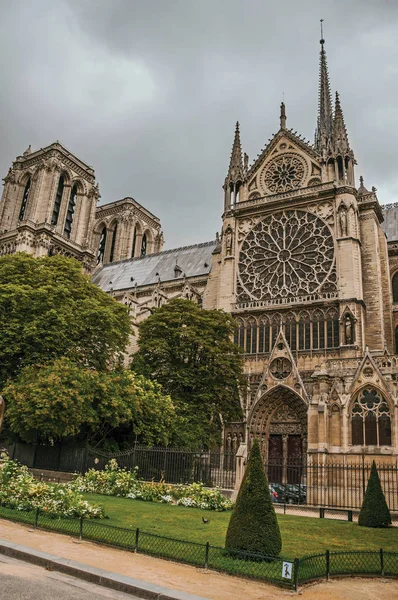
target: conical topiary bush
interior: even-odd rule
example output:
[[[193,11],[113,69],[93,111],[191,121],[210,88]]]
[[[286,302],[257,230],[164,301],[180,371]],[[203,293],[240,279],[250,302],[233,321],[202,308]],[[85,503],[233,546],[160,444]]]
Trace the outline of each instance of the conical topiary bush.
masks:
[[[391,517],[389,509],[387,505],[376,466],[375,461],[373,461],[367,488],[359,515],[358,522],[360,526],[379,528],[391,526]]]
[[[262,460],[258,441],[254,440],[253,445],[233,511],[230,520],[226,536],[226,549],[231,550],[237,550],[272,556],[276,556],[280,553],[282,545],[279,527],[271,498],[267,479]]]

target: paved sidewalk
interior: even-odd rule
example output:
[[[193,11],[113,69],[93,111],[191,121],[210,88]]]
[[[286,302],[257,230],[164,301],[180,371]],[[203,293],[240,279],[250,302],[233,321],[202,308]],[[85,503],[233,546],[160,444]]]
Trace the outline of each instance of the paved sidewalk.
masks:
[[[231,600],[243,598],[247,600],[282,600],[296,595],[296,593],[265,584],[159,559],[102,546],[86,541],[80,542],[76,539],[63,535],[35,530],[28,526],[0,519],[0,538],[81,563],[147,582],[214,600]],[[324,582],[305,587],[299,591],[304,600],[365,600],[398,600],[398,580],[351,578],[349,579],[332,579],[329,583]]]

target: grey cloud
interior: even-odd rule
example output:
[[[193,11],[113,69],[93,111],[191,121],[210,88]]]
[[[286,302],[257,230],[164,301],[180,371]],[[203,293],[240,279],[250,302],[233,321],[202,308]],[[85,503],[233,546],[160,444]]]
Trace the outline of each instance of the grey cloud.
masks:
[[[324,5],[316,0],[286,0],[282,4],[264,0],[79,0],[0,0],[2,18],[0,26],[1,76],[0,171],[5,175],[12,160],[30,144],[37,149],[57,139],[95,168],[104,203],[130,194],[162,219],[167,248],[212,239],[221,222],[222,184],[226,173],[236,119],[241,122],[242,142],[252,161],[278,127],[279,104],[284,93],[289,126],[312,140],[317,108],[319,17],[325,18],[325,36],[332,90],[339,90],[351,143],[358,161],[357,175],[364,173],[366,186],[376,185],[381,203],[398,201],[395,158],[398,139],[398,113],[396,108],[398,57],[398,3],[385,0],[333,0]]]

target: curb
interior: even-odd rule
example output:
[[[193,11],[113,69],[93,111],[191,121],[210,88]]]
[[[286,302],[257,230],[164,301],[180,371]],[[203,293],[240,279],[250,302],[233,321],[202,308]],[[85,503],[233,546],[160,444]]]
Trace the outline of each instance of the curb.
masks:
[[[12,558],[18,559],[36,565],[76,577],[94,584],[129,594],[133,594],[145,600],[210,600],[193,594],[170,589],[140,580],[121,575],[99,568],[93,567],[54,555],[42,552],[37,550],[0,539],[0,553]]]

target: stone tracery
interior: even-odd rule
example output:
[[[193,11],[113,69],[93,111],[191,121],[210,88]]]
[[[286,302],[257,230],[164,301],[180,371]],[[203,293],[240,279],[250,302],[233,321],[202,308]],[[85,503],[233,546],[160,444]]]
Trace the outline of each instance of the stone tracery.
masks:
[[[239,280],[247,295],[253,299],[264,300],[282,297],[306,295],[320,291],[335,290],[334,253],[334,245],[332,233],[327,224],[314,214],[298,210],[285,210],[269,216],[258,223],[247,235],[242,245],[239,260]]]
[[[265,168],[262,175],[263,185],[272,193],[277,193],[284,192],[296,189],[300,187],[304,181],[307,169],[304,160],[296,154],[290,153],[286,153],[281,156],[271,161]]]

